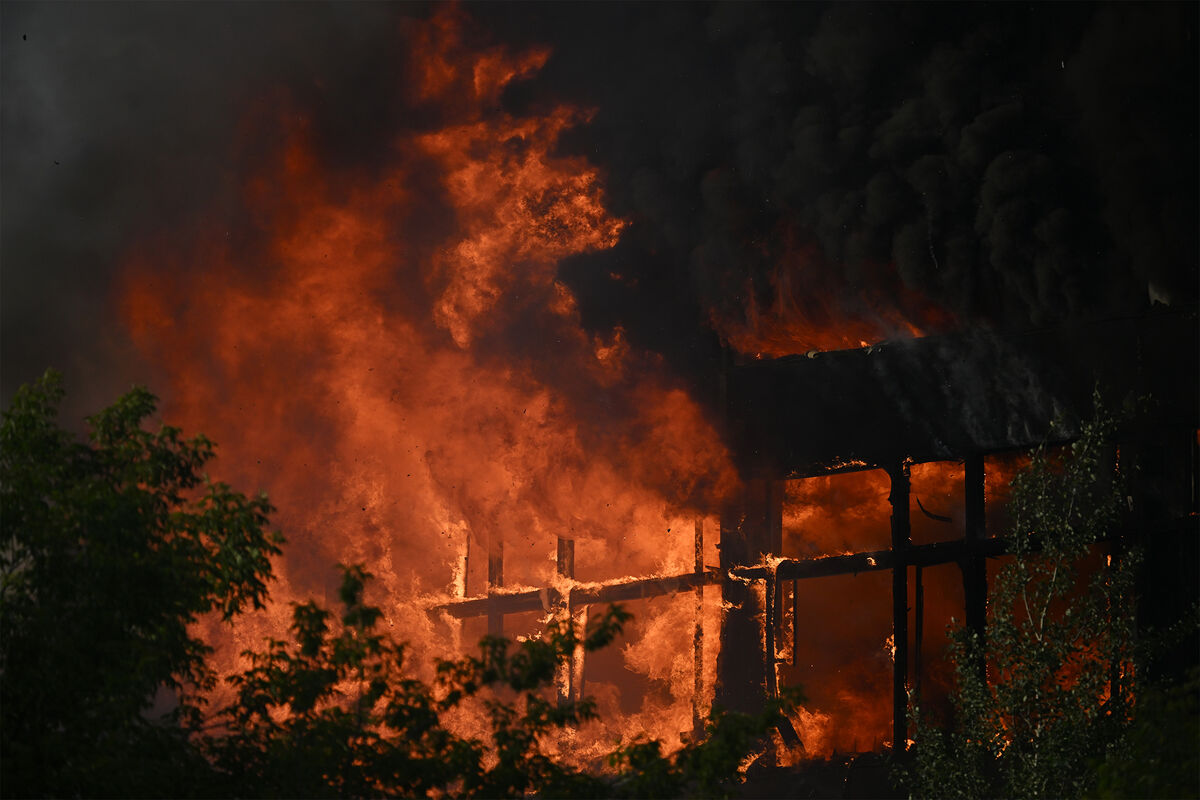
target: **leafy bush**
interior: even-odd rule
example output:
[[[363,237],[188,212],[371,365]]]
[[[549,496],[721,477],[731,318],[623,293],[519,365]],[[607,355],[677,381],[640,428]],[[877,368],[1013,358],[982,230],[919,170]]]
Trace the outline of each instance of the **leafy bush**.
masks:
[[[90,419],[87,442],[79,442],[56,424],[57,411],[63,392],[59,375],[49,374],[17,392],[0,425],[0,527],[0,780],[4,793],[14,795],[155,795],[179,790],[178,775],[205,769],[180,725],[199,720],[198,696],[216,680],[205,659],[210,649],[188,629],[200,616],[214,611],[229,620],[247,606],[261,607],[282,537],[265,529],[271,508],[265,496],[250,498],[206,477],[200,471],[213,454],[213,444],[201,436],[185,440],[178,429],[166,425],[151,433],[141,427],[155,410],[155,397],[137,388]],[[150,720],[151,701],[164,686],[180,700],[164,719]]]
[[[788,700],[757,716],[716,713],[709,722],[706,738],[667,757],[658,741],[640,741],[617,750],[608,758],[608,772],[588,771],[553,753],[554,734],[597,718],[593,701],[555,701],[552,683],[559,667],[579,648],[591,652],[610,643],[630,615],[614,606],[592,621],[583,636],[569,620],[552,622],[542,635],[513,645],[503,638],[485,637],[478,655],[438,662],[433,686],[405,675],[403,646],[375,630],[382,611],[363,602],[363,589],[370,576],[361,566],[343,567],[341,622],[312,602],[294,606],[293,642],[273,641],[264,653],[246,652],[252,667],[230,679],[237,688],[237,699],[221,713],[228,734],[208,738],[203,743],[219,774],[218,792],[255,796],[426,796],[433,794],[462,797],[636,797],[725,796],[739,782],[739,766],[753,746],[777,723]],[[481,739],[454,731],[447,717],[473,703],[483,710],[489,735]]]
[[[605,770],[589,769],[554,755],[554,735],[596,717],[592,701],[555,702],[553,676],[578,647],[592,651],[610,642],[630,616],[616,606],[597,616],[584,632],[567,620],[551,623],[543,635],[514,645],[503,638],[484,638],[477,655],[438,662],[432,686],[409,676],[404,645],[377,631],[381,610],[363,602],[369,574],[362,566],[343,567],[340,618],[311,601],[294,606],[290,640],[269,640],[262,651],[247,651],[250,667],[230,678],[236,697],[227,707],[211,713],[202,700],[217,680],[192,623],[210,613],[231,621],[246,607],[262,607],[283,537],[266,529],[271,508],[265,496],[249,498],[201,473],[215,448],[203,435],[185,440],[177,428],[143,429],[157,408],[154,396],[138,387],[92,418],[87,441],[80,442],[56,424],[62,389],[57,374],[19,390],[0,424],[0,790],[5,796],[264,796],[659,797],[728,795],[740,781],[739,766],[780,719],[789,698],[756,716],[713,713],[704,738],[668,756],[657,741],[640,740],[613,753]],[[483,711],[487,734],[473,737],[457,729],[452,719],[471,704]],[[154,713],[154,698],[166,693],[168,712]]]
[[[1040,448],[1028,468],[1014,478],[1008,509],[1013,524],[1005,539],[1013,558],[1001,568],[990,595],[985,641],[964,627],[951,633],[951,655],[955,665],[954,720],[947,728],[935,728],[916,710],[916,742],[906,777],[914,795],[945,797],[1076,797],[1095,789],[1095,765],[1122,734],[1132,716],[1134,683],[1134,573],[1139,557],[1112,543],[1105,554],[1096,545],[1116,531],[1122,495],[1110,442],[1115,422],[1099,412],[1061,459]]]

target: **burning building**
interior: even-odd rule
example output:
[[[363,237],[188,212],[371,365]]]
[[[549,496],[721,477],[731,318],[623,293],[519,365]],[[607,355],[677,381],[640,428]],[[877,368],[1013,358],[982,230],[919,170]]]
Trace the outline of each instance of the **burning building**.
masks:
[[[695,522],[695,570],[684,574],[621,580],[599,585],[575,584],[574,541],[558,538],[556,568],[562,584],[515,592],[503,592],[501,551],[488,552],[487,595],[442,605],[439,610],[457,618],[487,616],[489,633],[502,633],[504,615],[532,612],[578,614],[592,604],[691,592],[696,594],[694,705],[697,726],[705,707],[703,596],[705,586],[719,587],[726,614],[721,618],[715,697],[722,707],[753,712],[785,682],[800,683],[814,673],[803,665],[808,627],[823,624],[802,606],[800,581],[883,572],[891,573],[892,741],[906,741],[909,697],[921,685],[925,620],[924,571],[937,566],[958,566],[965,624],[984,634],[988,586],[987,558],[1004,555],[1004,541],[986,521],[986,472],[989,459],[1071,441],[1092,409],[1098,387],[1121,397],[1151,399],[1154,421],[1126,432],[1120,444],[1126,469],[1134,473],[1126,529],[1112,532],[1151,554],[1142,587],[1152,587],[1140,618],[1149,626],[1170,624],[1181,610],[1174,599],[1193,595],[1198,587],[1196,522],[1200,500],[1200,379],[1189,366],[1198,362],[1195,311],[1116,320],[1005,337],[984,332],[887,342],[866,348],[737,363],[727,369],[723,391],[742,483],[720,508],[719,569],[705,566],[702,521]],[[834,554],[789,553],[783,533],[788,482],[872,470],[886,474],[890,515],[873,522],[890,537],[890,547]],[[938,463],[960,465],[964,514],[939,540],[913,543],[911,515],[917,510],[940,523],[955,522],[913,503],[912,468]],[[563,693],[581,691],[586,669],[580,662],[562,682]],[[785,729],[783,741],[804,747],[794,728]],[[829,736],[810,727],[806,734]]]
[[[800,601],[799,580],[885,571],[891,572],[893,740],[905,742],[909,693],[921,686],[925,603],[922,575],[938,565],[956,565],[961,575],[960,619],[983,635],[988,584],[987,559],[1004,553],[998,525],[987,525],[987,463],[997,457],[1075,438],[1080,420],[1089,417],[1098,386],[1117,397],[1155,398],[1152,421],[1125,432],[1120,448],[1122,463],[1133,476],[1126,528],[1112,535],[1130,538],[1150,554],[1144,586],[1155,586],[1141,616],[1148,626],[1169,624],[1181,611],[1160,598],[1194,596],[1197,587],[1196,518],[1200,483],[1197,414],[1197,327],[1194,311],[1118,320],[1004,337],[976,334],[920,338],[859,349],[744,363],[731,370],[728,401],[744,474],[753,476],[722,519],[722,566],[750,583],[728,582],[724,591],[732,603],[725,635],[738,646],[723,651],[721,695],[730,706],[751,708],[761,691],[776,692],[782,677],[803,681],[802,652],[808,617]],[[872,551],[799,558],[787,552],[783,524],[787,481],[873,469],[886,474],[891,517],[875,519],[877,529],[890,533],[890,546]],[[957,521],[929,512],[914,495],[912,470],[939,462],[959,465],[964,514]],[[944,525],[938,540],[913,543],[911,516],[917,512]],[[762,641],[764,659],[743,658]],[[765,583],[765,591],[753,592],[754,580]],[[948,598],[940,597],[943,615]]]
[[[290,542],[269,612],[229,634],[224,659],[287,628],[287,602],[329,592],[334,562],[365,562],[378,577],[379,603],[419,657],[464,648],[487,631],[529,636],[549,613],[582,616],[589,605],[622,600],[638,615],[621,645],[562,676],[562,692],[595,694],[616,735],[680,736],[714,702],[747,709],[783,684],[804,684],[812,699],[795,731],[812,755],[899,739],[903,692],[948,679],[934,657],[947,613],[980,626],[1013,453],[1071,437],[1098,384],[1109,397],[1150,396],[1154,423],[1130,433],[1121,457],[1140,466],[1131,512],[1153,540],[1146,614],[1194,593],[1194,576],[1166,574],[1193,559],[1196,466],[1195,9],[1186,6],[916,7],[856,5],[572,6],[303,6],[285,20],[271,7],[5,5],[4,89],[4,393],[56,362],[94,398],[136,379],[163,394],[165,417],[220,442],[219,475],[237,485],[268,489]]]

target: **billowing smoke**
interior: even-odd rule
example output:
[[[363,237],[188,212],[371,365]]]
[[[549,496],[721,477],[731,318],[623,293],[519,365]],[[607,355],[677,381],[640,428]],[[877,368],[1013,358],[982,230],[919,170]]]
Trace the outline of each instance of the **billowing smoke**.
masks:
[[[52,365],[67,372],[72,410],[91,411],[137,381],[161,385],[134,356],[116,318],[112,287],[124,251],[146,235],[169,231],[182,250],[194,245],[196,215],[215,206],[233,207],[240,180],[233,150],[238,127],[265,99],[282,92],[322,109],[320,133],[332,152],[369,158],[390,140],[398,106],[384,100],[402,78],[393,51],[397,17],[420,9],[363,5],[350,14],[331,6],[270,6],[250,4],[5,4],[0,9],[0,93],[3,97],[0,162],[3,174],[0,225],[2,398]]]
[[[632,222],[617,248],[567,260],[559,267],[592,331],[623,329],[633,346],[661,353],[674,371],[706,381],[718,343],[780,318],[825,328],[866,320],[883,335],[977,322],[1017,327],[1138,310],[1151,302],[1194,303],[1196,296],[1196,11],[1194,6],[782,4],[467,6],[485,39],[549,48],[549,62],[533,79],[511,86],[502,101],[515,110],[564,102],[591,106],[596,114],[562,141],[601,169],[612,214]],[[146,229],[148,220],[183,237],[193,213],[235,193],[229,148],[241,119],[269,92],[287,93],[312,116],[324,159],[369,171],[399,129],[428,125],[430,110],[406,101],[400,17],[426,15],[422,6],[96,6],[4,4],[3,395],[53,362],[107,391],[140,376],[110,313],[109,288],[118,253]],[[429,219],[436,225],[439,199],[431,194]]]
[[[715,321],[726,338],[764,313],[834,322],[878,318],[884,334],[903,330],[888,321],[907,318],[925,330],[977,321],[1016,328],[1141,310],[1152,302],[1194,303],[1196,296],[1196,11],[1192,6],[887,5],[839,4],[831,7],[723,4],[711,8],[593,9],[593,18],[546,21],[563,38],[535,87],[513,93],[513,102],[533,102],[546,90],[594,101],[599,113],[573,144],[608,172],[614,211],[634,221],[619,249],[586,257],[565,270],[597,326],[621,322],[632,334],[686,364],[699,340],[679,335],[689,323]]]

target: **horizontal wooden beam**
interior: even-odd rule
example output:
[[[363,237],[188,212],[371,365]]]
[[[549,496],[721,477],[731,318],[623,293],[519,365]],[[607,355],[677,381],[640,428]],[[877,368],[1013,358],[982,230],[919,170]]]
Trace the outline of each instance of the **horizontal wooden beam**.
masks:
[[[610,603],[649,598],[693,590],[700,586],[714,584],[720,581],[719,573],[710,571],[702,573],[689,573],[673,576],[631,580],[613,584],[576,586],[569,593],[568,602],[572,608],[595,603]],[[489,596],[442,604],[432,608],[460,619],[487,615],[491,613],[508,614],[545,611],[544,597],[547,603],[558,597],[558,592],[552,589],[542,590],[533,589],[508,593],[495,593]]]
[[[797,580],[889,570],[899,565],[928,567],[943,564],[960,563],[968,557],[994,557],[1007,554],[1005,538],[995,537],[973,542],[963,539],[907,546],[899,553],[891,549],[805,559],[783,559],[772,569],[765,566],[736,566],[729,571],[732,577],[743,580],[762,580],[773,576],[778,580]],[[610,603],[641,599],[694,590],[700,586],[718,584],[724,579],[720,571],[710,568],[707,572],[641,579],[598,585],[582,584],[571,589],[567,600],[572,608],[595,603]],[[491,595],[446,603],[433,607],[430,611],[447,613],[458,619],[489,615],[546,611],[559,597],[557,589],[547,588],[496,592]]]
[[[908,546],[901,552],[899,562],[897,552],[891,549],[809,559],[785,559],[779,562],[774,570],[765,566],[736,567],[730,571],[735,577],[752,580],[768,578],[773,574],[779,580],[793,580],[854,574],[892,569],[898,564],[928,566],[958,562],[968,555],[998,556],[1005,552],[1005,540],[998,538],[984,540],[973,546],[962,540]]]

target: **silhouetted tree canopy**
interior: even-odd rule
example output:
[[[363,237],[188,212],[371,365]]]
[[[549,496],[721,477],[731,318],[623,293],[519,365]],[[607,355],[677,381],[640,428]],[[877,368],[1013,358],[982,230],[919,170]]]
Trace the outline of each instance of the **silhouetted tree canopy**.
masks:
[[[205,660],[210,649],[187,626],[212,611],[230,620],[246,607],[262,607],[282,536],[266,529],[271,508],[265,496],[248,497],[202,474],[215,446],[202,436],[186,439],[176,427],[164,426],[151,433],[142,427],[154,415],[156,398],[138,387],[90,419],[88,438],[82,443],[58,426],[56,417],[63,390],[58,375],[51,373],[18,391],[0,426],[0,625],[0,701],[3,792],[9,795],[121,795],[170,793],[179,790],[178,778],[203,765],[187,744],[183,726],[198,720],[197,694],[212,687],[216,678]],[[165,689],[179,700],[161,720],[150,714],[153,698]]]
[[[1063,798],[1093,796],[1185,797],[1200,791],[1200,718],[1196,714],[1196,676],[1185,685],[1152,685],[1143,677],[1157,650],[1195,631],[1195,608],[1167,631],[1137,631],[1135,581],[1142,551],[1118,538],[1126,487],[1114,441],[1118,421],[1095,396],[1096,415],[1082,425],[1079,438],[1062,454],[1039,447],[1027,468],[1015,476],[1006,510],[1013,522],[1005,537],[1011,558],[1000,566],[990,589],[985,637],[963,626],[951,632],[950,654],[956,671],[951,724],[934,725],[916,705],[916,743],[905,775],[913,796]]]
[[[403,644],[376,629],[383,611],[363,601],[370,575],[363,566],[343,567],[340,618],[311,601],[294,605],[291,636],[244,653],[251,666],[229,678],[235,697],[224,709],[206,709],[204,695],[218,680],[207,659],[212,649],[189,627],[203,615],[217,614],[229,622],[247,607],[262,607],[283,537],[268,529],[271,507],[265,496],[250,498],[202,474],[215,446],[202,436],[185,439],[176,427],[145,430],[157,407],[154,395],[138,387],[90,419],[86,442],[58,426],[57,410],[63,395],[60,377],[51,373],[18,391],[0,426],[0,626],[0,791],[6,796],[198,796],[297,797],[426,796],[431,792],[464,797],[625,797],[726,796],[740,780],[739,764],[777,721],[789,699],[756,716],[713,713],[705,737],[668,756],[659,742],[642,739],[614,751],[604,763],[580,765],[555,753],[553,734],[596,717],[592,701],[555,702],[555,671],[580,647],[590,651],[610,643],[630,615],[615,607],[595,617],[585,632],[564,619],[516,646],[502,638],[484,638],[478,655],[438,662],[432,684],[411,677]],[[447,717],[471,706],[485,723],[482,736],[462,733]]]

